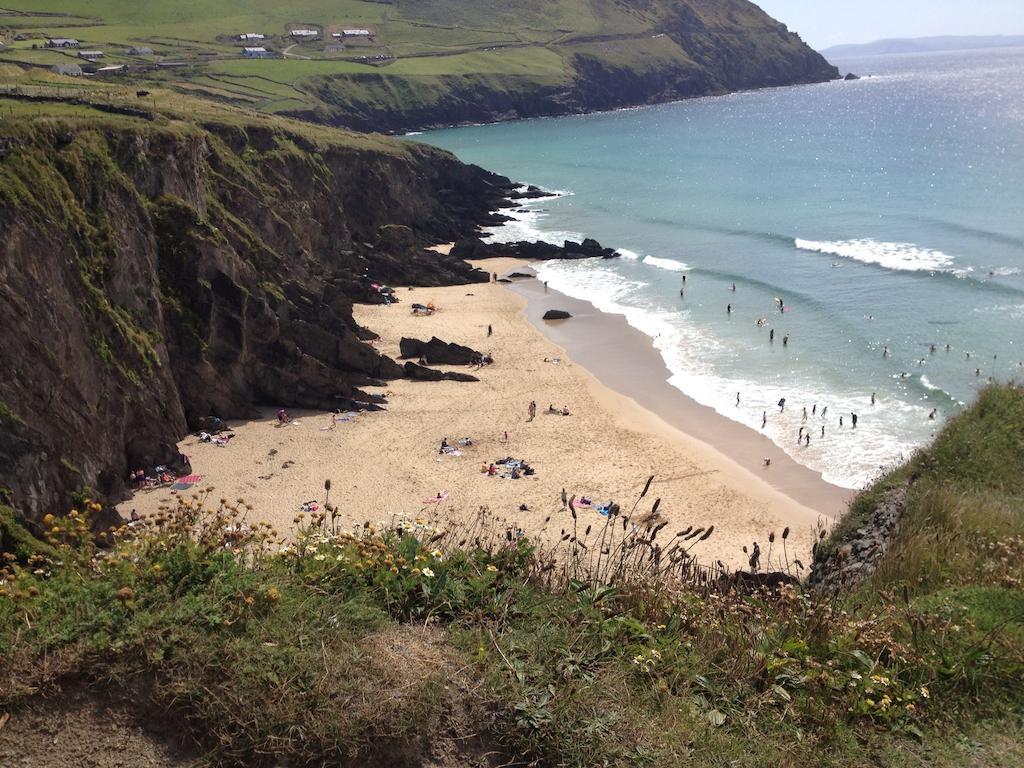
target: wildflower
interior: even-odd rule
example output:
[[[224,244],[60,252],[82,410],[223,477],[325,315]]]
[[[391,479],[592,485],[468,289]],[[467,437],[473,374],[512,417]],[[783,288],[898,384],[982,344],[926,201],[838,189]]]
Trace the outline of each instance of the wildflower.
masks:
[[[497,572],[498,568],[494,565],[491,564],[487,565],[486,570],[490,572]]]
[[[327,558],[326,557],[323,553],[319,553],[314,556],[314,560],[318,561],[323,561]]]
[[[420,576],[422,572],[419,568],[413,568],[410,573],[414,576]]]
[[[152,570],[154,573],[158,573],[162,570],[160,564],[157,563],[152,566]]]
[[[280,598],[280,594],[279,590],[275,587],[270,587],[266,590],[265,595],[267,600],[272,603],[276,603]]]
[[[123,587],[117,591],[116,595],[117,599],[123,602],[126,602],[134,598],[134,593],[132,589],[128,587]]]
[[[432,578],[435,574],[433,570],[429,568],[422,568],[422,575],[428,578]]]
[[[862,679],[862,675],[855,671],[854,671],[850,673],[850,677],[854,680],[860,680]]]
[[[929,690],[926,686],[922,686],[920,689],[920,693],[923,698],[928,699],[930,696]]]

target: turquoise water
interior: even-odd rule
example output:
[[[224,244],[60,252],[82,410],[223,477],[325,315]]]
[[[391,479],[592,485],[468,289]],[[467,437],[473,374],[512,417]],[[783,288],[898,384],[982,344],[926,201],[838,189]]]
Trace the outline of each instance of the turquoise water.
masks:
[[[681,391],[739,421],[764,432],[794,457],[839,484],[855,488],[920,445],[974,396],[987,379],[1024,378],[1024,49],[839,60],[839,68],[874,75],[859,81],[747,93],[617,112],[435,131],[416,137],[451,150],[467,161],[564,194],[532,203],[494,236],[503,239],[593,236],[628,257],[611,261],[549,262],[539,268],[551,287],[617,313],[653,338]],[[811,432],[811,444],[796,444],[801,426]]]

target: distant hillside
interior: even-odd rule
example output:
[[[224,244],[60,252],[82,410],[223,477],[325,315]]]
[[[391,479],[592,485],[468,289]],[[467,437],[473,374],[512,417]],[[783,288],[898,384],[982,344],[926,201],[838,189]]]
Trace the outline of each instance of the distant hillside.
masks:
[[[184,13],[176,3],[122,3],[79,0],[10,0],[0,12],[0,60],[47,68],[72,64],[111,80],[154,83],[240,107],[365,130],[400,131],[427,126],[604,109],[754,88],[824,81],[838,76],[837,70],[798,37],[747,0],[394,0],[386,3],[357,0],[307,0],[299,5],[265,0],[196,0]],[[71,38],[79,47],[47,47],[46,38]],[[103,52],[101,60],[83,60],[84,50]]]
[[[830,58],[842,58],[862,56],[964,50],[1006,47],[1024,47],[1024,36],[991,35],[993,36],[948,36],[913,38],[886,39],[864,44],[852,44],[833,46],[820,52]]]

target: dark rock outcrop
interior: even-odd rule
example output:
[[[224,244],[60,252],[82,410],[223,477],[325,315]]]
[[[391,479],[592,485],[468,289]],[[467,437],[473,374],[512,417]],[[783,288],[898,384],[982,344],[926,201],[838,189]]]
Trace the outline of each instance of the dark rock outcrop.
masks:
[[[444,380],[462,382],[476,382],[480,380],[476,377],[471,375],[458,372],[444,372],[422,366],[407,360],[403,368],[406,377],[410,379],[421,381],[440,381]]]
[[[457,258],[423,250],[427,244],[457,239],[487,220],[514,187],[505,179],[459,162],[450,154],[420,145],[283,128],[277,123],[187,125],[102,116],[6,122],[0,130],[9,153],[0,160],[0,479],[23,520],[66,509],[72,492],[87,488],[101,502],[123,499],[128,470],[164,463],[176,456],[175,443],[204,417],[250,418],[261,403],[327,409],[381,401],[359,388],[407,374],[402,367],[361,341],[370,335],[352,320],[352,302],[387,300],[371,283],[430,285],[480,282],[488,277]],[[468,363],[470,350],[443,358]]]
[[[401,359],[414,358],[423,358],[431,365],[470,365],[482,357],[481,353],[462,345],[442,341],[436,337],[432,337],[429,341],[425,342],[407,337],[403,337],[400,341],[400,355]]]
[[[809,585],[826,592],[833,592],[851,587],[864,580],[872,574],[887,551],[900,522],[905,507],[910,484],[905,482],[892,489],[882,497],[869,518],[860,526],[836,543],[827,557],[814,560],[808,580]]]
[[[534,260],[599,258],[616,258],[619,254],[613,249],[604,247],[595,240],[588,238],[581,243],[567,240],[560,246],[542,241],[532,242],[521,241],[510,243],[487,243],[476,237],[467,237],[456,241],[450,255],[462,259],[481,259],[505,257],[529,259]]]
[[[846,81],[855,81],[861,79],[859,76],[851,72],[847,73],[843,79]]]
[[[785,585],[798,586],[800,582],[794,576],[780,571],[768,572],[756,572],[738,571],[720,576],[718,580],[719,591],[726,592],[734,590],[744,594],[751,594],[761,590],[767,590],[771,592],[775,592]]]
[[[562,320],[569,319],[573,316],[569,312],[562,310],[557,310],[553,309],[545,312],[541,319],[546,320]]]

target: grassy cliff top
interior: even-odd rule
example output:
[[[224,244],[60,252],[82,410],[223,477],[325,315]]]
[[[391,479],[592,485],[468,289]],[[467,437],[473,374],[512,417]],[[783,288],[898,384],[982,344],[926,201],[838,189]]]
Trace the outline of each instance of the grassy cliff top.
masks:
[[[337,124],[353,124],[339,108],[344,105],[389,109],[397,91],[407,90],[404,101],[433,107],[460,98],[445,78],[478,77],[473,86],[497,93],[530,93],[547,88],[571,88],[580,74],[576,61],[581,55],[630,72],[652,68],[700,74],[702,93],[752,86],[731,82],[725,73],[746,67],[774,72],[764,84],[808,81],[810,73],[780,75],[779,58],[813,59],[818,80],[828,66],[782,26],[747,0],[424,0],[367,1],[357,0],[302,0],[295,4],[262,0],[195,0],[185,3],[124,3],[113,0],[11,0],[0,12],[0,61],[43,67],[78,64],[90,68],[126,65],[126,71],[103,74],[106,80],[163,83],[179,91],[264,112],[301,114]],[[74,38],[81,48],[46,48],[47,38]],[[273,58],[253,58],[243,55],[243,46],[265,48]],[[80,59],[79,50],[101,51],[104,57],[93,65]],[[365,81],[379,76],[394,84],[384,89],[369,88]],[[371,34],[334,38],[347,30],[359,29]],[[315,36],[293,37],[296,29],[315,31]],[[344,82],[344,87],[325,88],[323,80]],[[264,39],[240,40],[242,34],[262,34]],[[743,49],[733,49],[733,42],[743,39]],[[741,60],[722,67],[722,59]],[[437,89],[445,95],[430,98]]]
[[[203,126],[267,131],[292,135],[322,147],[343,147],[351,149],[401,154],[424,146],[383,136],[321,125],[278,115],[262,113],[232,104],[210,100],[162,86],[148,88],[145,96],[138,96],[136,88],[97,80],[72,80],[43,69],[25,69],[15,65],[0,63],[0,135],[30,134],[39,127],[63,125],[115,128],[145,131],[149,130],[195,132]]]
[[[482,518],[469,526],[419,520],[374,524],[338,533],[325,516],[297,517],[298,538],[285,546],[265,526],[240,527],[248,508],[204,491],[132,529],[115,530],[113,547],[100,551],[88,545],[87,510],[47,519],[47,538],[58,554],[9,557],[0,577],[0,705],[12,711],[70,681],[97,691],[132,691],[149,716],[181,725],[205,761],[213,765],[317,764],[343,754],[352,764],[422,765],[697,766],[906,766],[1019,765],[1024,758],[1022,592],[1024,521],[1020,481],[1009,475],[1024,463],[1019,431],[1024,391],[1009,386],[990,389],[913,461],[922,495],[913,499],[886,562],[874,581],[842,597],[827,597],[788,586],[774,593],[719,592],[650,553],[685,536],[647,527],[607,539],[614,568],[605,567],[589,529],[553,553]],[[936,569],[922,569],[922,536],[944,539]]]

